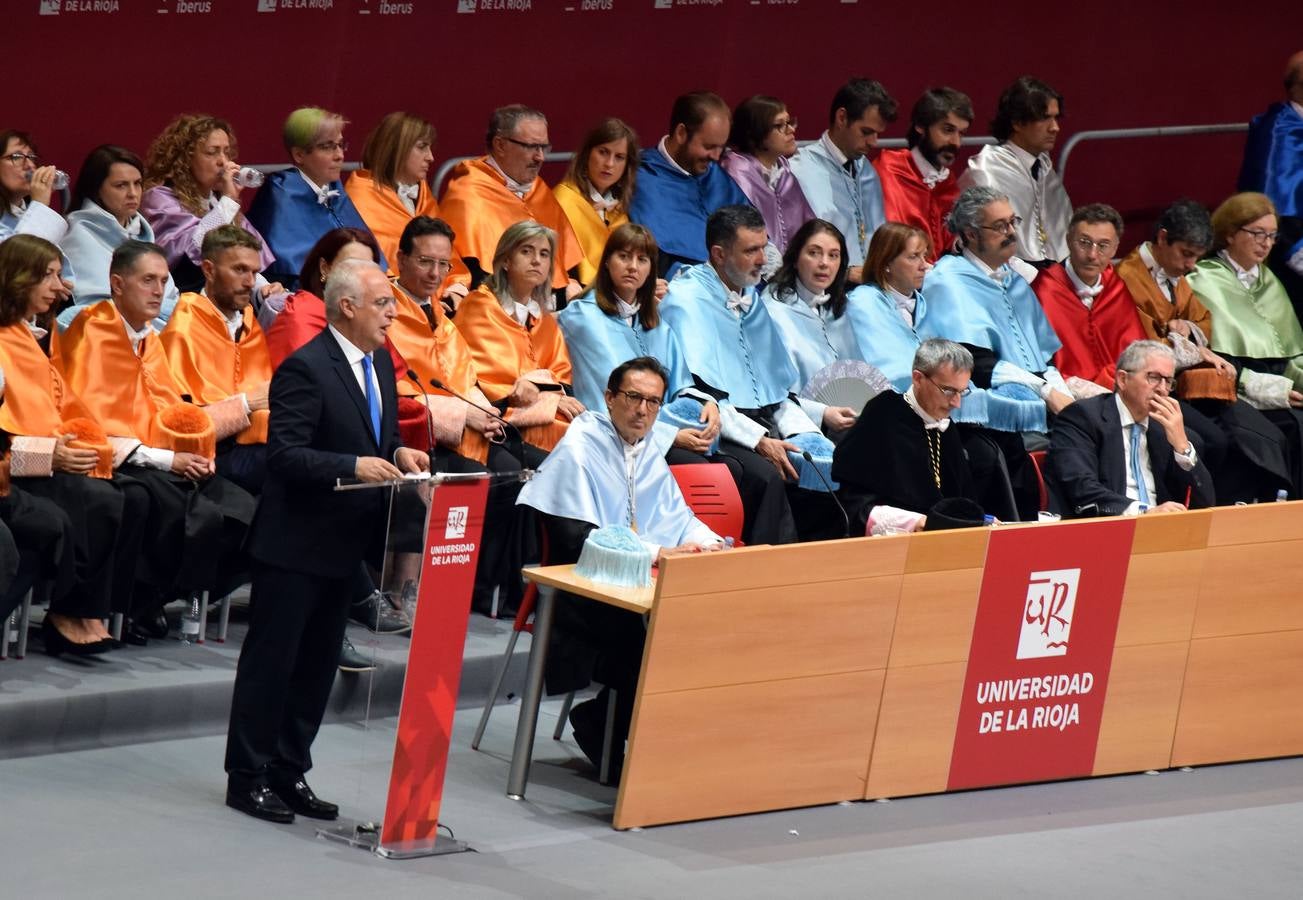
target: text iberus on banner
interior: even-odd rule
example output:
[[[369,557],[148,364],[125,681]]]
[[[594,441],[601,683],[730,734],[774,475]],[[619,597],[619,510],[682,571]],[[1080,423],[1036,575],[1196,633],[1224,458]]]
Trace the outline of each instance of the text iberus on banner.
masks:
[[[991,532],[950,766],[948,790],[1090,775],[1093,765],[1134,532],[1133,519],[1061,525],[1052,529],[1018,528]]]

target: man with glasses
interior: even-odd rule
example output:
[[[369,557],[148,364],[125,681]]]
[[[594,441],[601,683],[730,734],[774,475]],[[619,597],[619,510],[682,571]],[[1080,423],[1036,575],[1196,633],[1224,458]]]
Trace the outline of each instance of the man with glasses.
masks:
[[[985,146],[971,159],[959,183],[961,189],[976,186],[991,187],[1008,197],[1019,220],[1017,224],[1017,256],[1032,267],[1041,268],[1065,258],[1067,250],[1066,238],[1072,207],[1061,178],[1054,169],[1049,153],[1054,147],[1060,130],[1059,119],[1062,114],[1063,97],[1049,85],[1032,77],[1023,76],[1001,94],[991,127],[992,135],[1001,143]],[[1029,280],[1033,273],[1025,268],[1018,268]]]
[[[340,178],[348,145],[343,136],[346,120],[340,115],[314,106],[296,109],[287,117],[282,130],[283,144],[294,166],[269,175],[250,206],[248,218],[265,240],[275,259],[265,270],[265,277],[291,291],[298,287],[300,272],[311,249],[324,234],[337,228],[347,227],[370,231],[344,189]],[[382,255],[381,266],[388,266]]]
[[[1007,465],[1016,511],[993,495],[984,496],[983,506],[1003,518],[1035,519],[1040,487],[1025,447],[1024,433],[1033,445],[1044,443],[1040,436],[1049,430],[1048,418],[1073,402],[1072,394],[1051,360],[1061,344],[1030,287],[1009,265],[1017,249],[1017,218],[1006,196],[990,187],[971,187],[959,194],[947,225],[956,237],[958,252],[942,256],[923,281],[926,312],[914,326],[920,337],[944,337],[961,343],[974,355],[974,397],[955,413],[981,483],[996,491],[999,480],[989,467]],[[998,456],[990,453],[992,442],[1000,449]]]
[[[471,287],[477,287],[487,275],[499,240],[508,227],[520,221],[533,220],[552,229],[558,235],[552,286],[570,299],[582,290],[574,275],[583,257],[582,249],[561,206],[539,174],[550,148],[547,119],[542,112],[518,103],[495,109],[489,121],[486,139],[488,154],[455,166],[440,204],[440,214],[457,235],[455,249],[469,270]]]
[[[542,513],[549,538],[550,563],[575,563],[590,530],[615,525],[631,527],[655,560],[671,552],[697,552],[722,549],[724,542],[690,511],[663,458],[673,434],[653,429],[668,383],[668,375],[655,358],[641,357],[624,362],[610,373],[605,392],[606,413],[590,410],[578,415],[534,478],[522,488],[518,502]],[[618,780],[632,713],[645,636],[642,615],[562,594],[556,599],[552,649],[548,656],[547,683],[549,694],[581,689],[594,679],[604,686],[597,698],[575,706],[569,714],[576,742],[596,767],[600,766],[608,691],[616,692],[611,768],[613,782]]]
[[[950,249],[953,238],[944,223],[959,192],[957,172],[954,168],[963,139],[974,116],[971,102],[967,95],[947,87],[926,90],[913,107],[907,149],[883,150],[873,164],[881,181],[886,220],[916,226],[927,233],[932,245],[929,259],[933,260]]]
[[[852,535],[921,531],[928,527],[929,511],[945,499],[961,497],[976,502],[979,495],[958,428],[952,428],[951,415],[971,393],[972,354],[960,345],[934,337],[923,342],[914,355],[911,385],[903,395],[887,389],[870,401],[834,454],[833,476],[839,483],[839,495],[850,517]]]
[[[629,212],[631,220],[646,227],[654,234],[659,248],[659,275],[670,278],[679,267],[706,262],[710,254],[703,238],[709,216],[724,206],[749,204],[746,194],[718,163],[729,138],[731,111],[719,95],[699,90],[677,97],[672,107],[668,132],[654,149],[643,153],[637,176],[637,184]]]
[[[1129,345],[1118,358],[1114,380],[1115,392],[1081,400],[1064,411],[1055,422],[1048,459],[1050,478],[1066,504],[1065,514],[1074,517],[1145,514],[1211,506],[1215,502],[1211,479],[1186,433],[1180,407],[1171,393],[1175,384],[1175,358],[1170,348],[1155,340],[1139,340]]]

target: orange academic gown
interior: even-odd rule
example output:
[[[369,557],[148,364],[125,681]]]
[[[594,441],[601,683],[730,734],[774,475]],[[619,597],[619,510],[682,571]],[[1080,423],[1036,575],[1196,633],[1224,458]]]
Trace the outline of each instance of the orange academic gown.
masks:
[[[397,253],[402,232],[410,221],[417,216],[439,217],[439,205],[425,181],[420,184],[414,212],[409,212],[394,189],[378,184],[368,170],[359,169],[353,172],[345,184],[345,191],[377,241],[385,259],[390,264],[389,275],[397,275]],[[455,273],[460,263],[459,259],[454,265]]]
[[[469,347],[481,390],[494,403],[509,396],[518,377],[525,376],[536,383],[571,384],[572,367],[561,331],[553,315],[545,313],[541,319],[530,318],[528,327],[522,326],[504,311],[496,296],[482,286],[467,296],[458,309],[455,324]],[[520,429],[526,442],[550,451],[565,433],[568,423],[557,411],[560,391],[541,391],[538,400],[528,407],[509,407],[505,417]]]
[[[225,319],[208,298],[196,293],[186,293],[181,295],[167,325],[159,337],[175,378],[183,393],[188,394],[197,405],[206,406],[219,403],[236,394],[252,391],[270,380],[272,368],[265,337],[250,306],[244,309],[242,331],[238,342],[231,340]],[[266,444],[269,414],[266,409],[250,413],[250,425],[235,435],[238,444]]]
[[[553,287],[558,289],[566,287],[569,271],[583,262],[584,254],[564,211],[549,188],[540,177],[535,179],[529,192],[522,199],[508,190],[503,177],[483,157],[460,163],[454,170],[440,205],[443,219],[452,227],[456,235],[455,249],[461,258],[476,260],[480,268],[486,272],[490,269],[498,241],[507,228],[520,221],[533,220],[554,230],[557,235],[557,249],[554,270]]]
[[[628,221],[628,216],[622,205],[608,212],[608,221],[604,221],[592,204],[575,183],[564,179],[553,188],[555,198],[564,211],[580,245],[584,257],[579,266],[579,281],[587,286],[594,282],[607,239],[613,230]]]

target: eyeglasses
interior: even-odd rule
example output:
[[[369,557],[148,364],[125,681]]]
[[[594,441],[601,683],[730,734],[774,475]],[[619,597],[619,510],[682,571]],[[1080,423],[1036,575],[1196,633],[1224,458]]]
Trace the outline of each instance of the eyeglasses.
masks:
[[[998,234],[1006,235],[1011,233],[1021,224],[1023,220],[1021,216],[1015,215],[1008,219],[1004,220],[999,220],[988,225],[979,225],[980,229],[994,232]]]
[[[345,140],[322,142],[313,145],[312,149],[322,151],[327,153],[344,152],[348,151],[348,144]]]
[[[616,391],[615,393],[623,398],[632,407],[636,408],[645,403],[649,411],[656,412],[660,409],[663,401],[659,398],[644,395],[635,391]]]
[[[522,141],[506,136],[502,136],[504,140],[521,147],[528,152],[546,154],[550,152],[552,148],[551,143],[531,143]]]
[[[1255,243],[1262,244],[1268,244],[1273,243],[1278,239],[1279,231],[1264,231],[1255,229],[1243,228],[1243,227],[1238,230],[1242,231],[1251,236]]]
[[[34,154],[26,154],[19,152],[15,152],[1,157],[16,167],[22,167],[25,162],[30,162],[34,167],[39,161],[39,157]]]
[[[1157,372],[1147,371],[1142,373],[1138,373],[1131,370],[1124,370],[1133,375],[1141,375],[1151,387],[1157,387],[1165,384],[1169,391],[1175,391],[1177,384],[1176,378],[1164,376]]]
[[[1099,241],[1094,241],[1084,236],[1074,239],[1074,244],[1083,252],[1088,254],[1094,250],[1098,250],[1100,254],[1107,257],[1110,256],[1117,245],[1117,242],[1111,239]]]
[[[962,389],[957,389],[942,385],[934,380],[931,376],[921,373],[930,382],[938,389],[947,400],[953,399],[957,397],[962,398],[971,395],[971,385]]]
[[[794,118],[786,121],[777,121],[771,125],[771,130],[790,133],[794,133],[798,127],[798,121]]]
[[[433,269],[444,270],[449,270],[453,267],[451,261],[427,256],[420,256],[415,259],[414,263],[417,268],[425,271],[429,271]]]

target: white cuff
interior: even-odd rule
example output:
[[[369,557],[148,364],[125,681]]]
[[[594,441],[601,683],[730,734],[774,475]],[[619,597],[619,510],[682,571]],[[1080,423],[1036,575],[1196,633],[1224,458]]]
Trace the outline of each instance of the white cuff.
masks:
[[[1298,274],[1303,275],[1303,239],[1294,246],[1287,262],[1288,267]]]
[[[821,427],[810,418],[801,406],[789,399],[785,399],[779,405],[773,416],[775,427],[780,435],[784,438],[803,433],[821,433]]]
[[[1258,372],[1245,368],[1240,371],[1240,388],[1249,403],[1259,409],[1289,409],[1289,393],[1293,388],[1293,381],[1287,377]]]
[[[218,203],[218,207],[222,212],[226,219],[227,224],[234,222],[241,210],[240,205],[237,201],[228,196],[223,196]]]
[[[797,401],[803,411],[811,420],[822,428],[823,422],[823,417],[828,405],[812,399],[802,397],[798,397]]]
[[[902,531],[913,531],[923,514],[887,505],[872,506],[868,520],[868,535],[880,535]]]
[[[767,431],[764,427],[738,412],[732,404],[725,401],[719,404],[720,410],[721,437],[748,448],[754,449],[762,438],[767,437]]]
[[[1046,380],[1006,361],[1002,360],[996,363],[992,371],[991,384],[993,388],[1008,383],[1015,383],[1024,385],[1039,393],[1044,397],[1044,390],[1047,384]]]
[[[43,203],[29,200],[27,207],[16,225],[14,233],[40,237],[57,244],[66,234],[68,226],[63,217]]]
[[[175,455],[173,451],[151,447],[141,444],[127,457],[127,462],[147,468],[168,472],[172,470]]]

